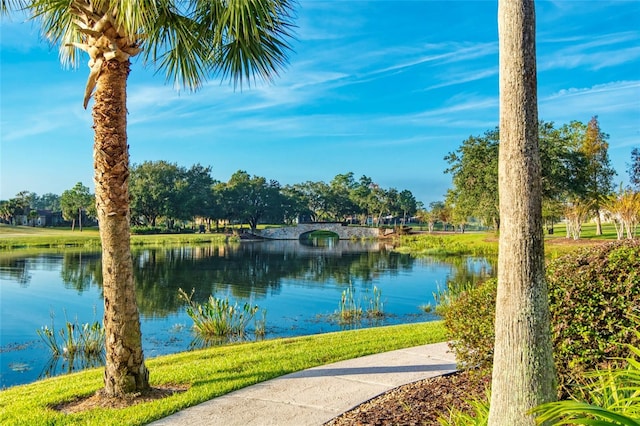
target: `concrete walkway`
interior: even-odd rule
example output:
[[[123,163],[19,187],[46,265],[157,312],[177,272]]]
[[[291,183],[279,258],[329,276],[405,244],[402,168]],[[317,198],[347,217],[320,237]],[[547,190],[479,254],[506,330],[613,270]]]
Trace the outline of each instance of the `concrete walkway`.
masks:
[[[241,389],[179,412],[150,424],[155,426],[194,425],[219,425],[226,426],[269,425],[286,426],[321,425],[344,412],[376,396],[401,385],[454,371],[456,367],[455,360],[446,343],[437,343],[372,355],[317,367],[284,376]]]

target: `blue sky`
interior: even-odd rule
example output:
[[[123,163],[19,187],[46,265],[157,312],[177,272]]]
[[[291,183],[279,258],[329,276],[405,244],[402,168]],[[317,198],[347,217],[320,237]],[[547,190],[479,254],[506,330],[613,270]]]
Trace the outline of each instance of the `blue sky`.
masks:
[[[365,174],[384,188],[408,189],[425,205],[443,198],[451,183],[443,157],[471,135],[480,135],[498,125],[498,68],[497,1],[299,1],[296,35],[289,65],[271,85],[257,84],[235,91],[229,83],[211,79],[198,93],[179,92],[165,82],[164,76],[135,59],[128,82],[129,136],[131,162],[166,160],[187,167],[197,163],[211,166],[213,178],[225,182],[237,170],[279,181],[282,185],[310,181],[330,181],[336,174],[354,172],[356,179]],[[602,130],[610,135],[610,159],[618,174],[616,182],[628,182],[627,166],[632,148],[640,146],[640,1],[557,1],[537,1],[537,37],[539,118],[560,125],[575,120],[586,123],[597,114]],[[80,181],[93,189],[91,113],[81,107],[88,70],[84,61],[77,70],[65,70],[60,64],[57,50],[41,38],[35,25],[4,17],[1,24],[0,91],[0,199],[12,198],[20,190],[60,193]]]

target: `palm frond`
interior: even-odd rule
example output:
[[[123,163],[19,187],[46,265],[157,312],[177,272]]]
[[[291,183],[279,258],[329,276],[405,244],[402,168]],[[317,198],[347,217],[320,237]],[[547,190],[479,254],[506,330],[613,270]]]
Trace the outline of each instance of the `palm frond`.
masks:
[[[269,81],[286,65],[289,48],[288,41],[292,38],[293,22],[293,4],[288,0],[228,0],[223,8],[217,8],[211,14],[202,16],[202,22],[212,31],[214,43],[211,54],[214,73],[219,73],[223,79],[231,79],[236,87],[245,81],[249,83],[257,78]],[[202,8],[196,8],[196,13],[202,13]]]
[[[578,401],[561,401],[544,404],[532,411],[539,414],[537,421],[541,424],[545,422],[549,422],[554,425],[573,424],[579,424],[597,426],[640,426],[640,421],[604,408]]]
[[[0,16],[9,14],[12,12],[23,10],[27,6],[27,2],[23,0],[0,0]]]
[[[125,59],[136,54],[141,49],[144,53],[145,63],[166,73],[167,80],[191,90],[199,88],[208,76],[220,75],[233,81],[234,86],[257,79],[270,80],[285,66],[290,48],[288,43],[292,37],[293,7],[291,0],[198,0],[194,1],[160,0],[156,1],[148,0],[38,0],[27,2],[20,0],[1,0],[3,11],[17,5],[25,5],[31,12],[33,18],[40,21],[43,34],[53,44],[59,45],[61,61],[66,65],[77,66],[80,58],[80,49],[87,46],[85,39],[93,34],[90,24],[105,18],[134,52],[126,51]]]

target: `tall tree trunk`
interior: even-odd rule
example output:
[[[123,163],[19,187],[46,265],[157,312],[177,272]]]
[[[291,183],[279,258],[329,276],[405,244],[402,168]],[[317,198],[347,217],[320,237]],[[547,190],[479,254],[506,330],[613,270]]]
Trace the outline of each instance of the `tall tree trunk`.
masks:
[[[551,342],[547,290],[544,274],[544,259],[541,196],[541,172],[538,140],[534,0],[499,0],[500,86],[500,140],[499,157],[500,229],[495,331],[496,335],[489,426],[504,426],[535,425],[535,419],[526,412],[540,404],[553,400],[557,394]]]
[[[129,62],[107,61],[103,64],[97,87],[93,112],[95,137],[94,142],[94,166],[96,193],[96,203],[102,247],[102,259],[104,306],[104,323],[106,335],[106,364],[104,376],[105,392],[111,396],[121,396],[128,393],[143,391],[149,388],[148,374],[143,357],[139,316],[136,302],[130,246],[129,197],[128,185],[129,175],[129,162],[126,127],[126,84],[129,71]]]

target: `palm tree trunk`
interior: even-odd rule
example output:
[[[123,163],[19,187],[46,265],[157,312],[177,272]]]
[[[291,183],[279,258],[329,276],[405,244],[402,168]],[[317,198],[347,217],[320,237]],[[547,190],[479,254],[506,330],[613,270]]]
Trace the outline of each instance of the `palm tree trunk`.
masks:
[[[149,389],[148,376],[142,350],[140,324],[134,285],[132,261],[130,248],[129,195],[128,188],[129,162],[126,127],[126,83],[129,71],[129,62],[105,61],[98,81],[93,110],[94,128],[94,165],[96,193],[96,203],[102,247],[102,259],[104,306],[104,323],[106,335],[106,364],[104,376],[105,391],[108,396],[120,396],[130,393]]]
[[[498,280],[495,326],[495,344],[489,426],[534,426],[536,421],[528,411],[540,404],[554,399],[556,393],[546,284],[544,272],[544,250],[543,246],[541,172],[538,140],[534,0],[499,0],[500,94],[499,200],[501,225],[499,243]]]

